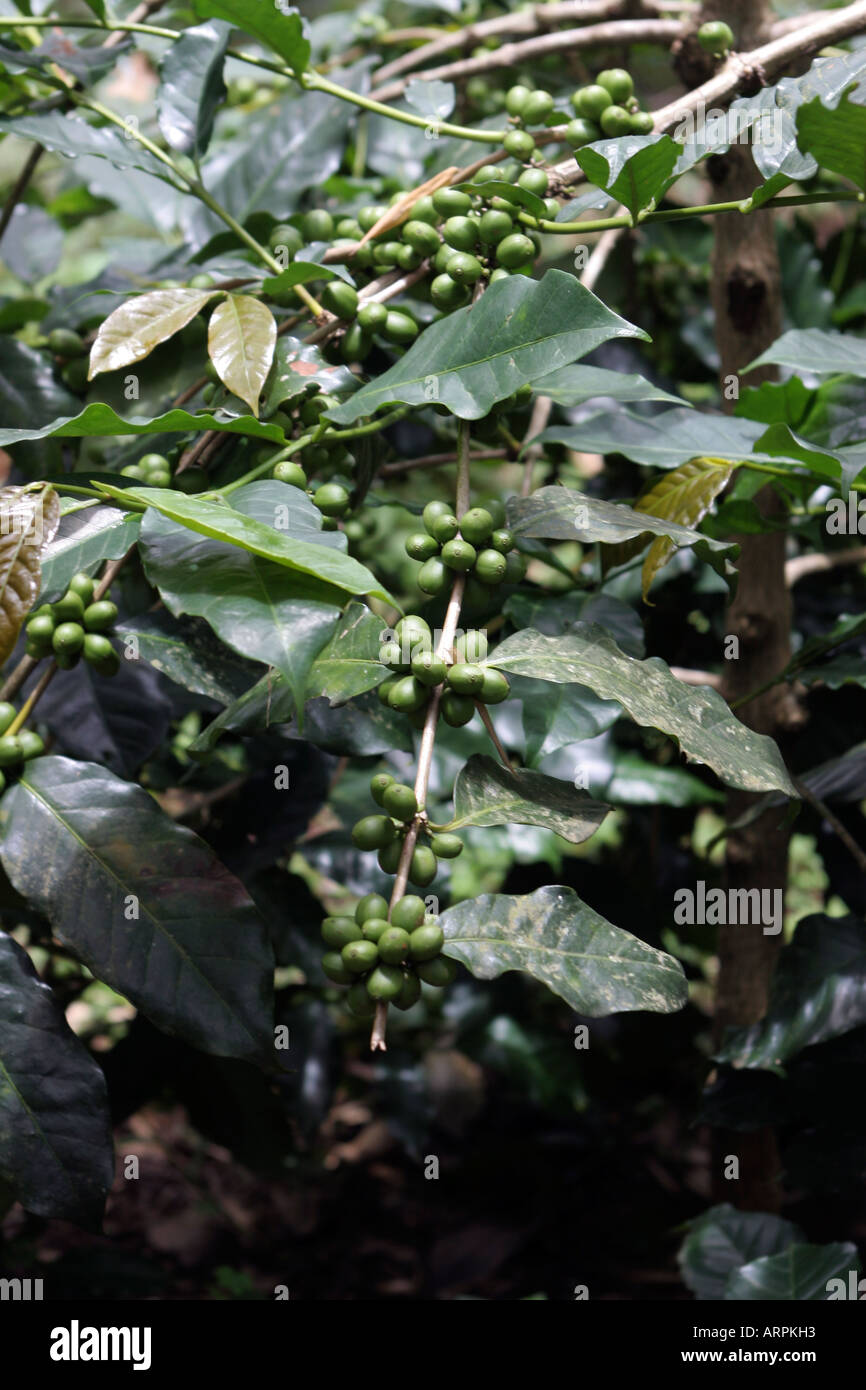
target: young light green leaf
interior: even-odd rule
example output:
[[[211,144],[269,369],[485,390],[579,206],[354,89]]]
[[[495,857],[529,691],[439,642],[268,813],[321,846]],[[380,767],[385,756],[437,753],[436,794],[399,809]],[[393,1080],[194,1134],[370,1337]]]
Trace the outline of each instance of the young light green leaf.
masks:
[[[101,325],[91,349],[88,379],[92,379],[101,373],[115,370],[145,357],[159,344],[170,338],[192,320],[218,291],[177,288],[156,290],[132,297],[113,311]]]
[[[780,790],[792,798],[798,795],[775,744],[771,738],[754,732],[735,718],[718,692],[707,687],[689,687],[679,681],[661,659],[636,660],[625,655],[599,625],[579,623],[566,635],[551,638],[531,629],[511,635],[487,658],[487,665],[540,679],[588,686],[603,698],[616,700],[637,724],[658,729],[676,739],[688,760],[708,764],[724,783],[750,791]]]
[[[155,98],[160,129],[170,147],[198,158],[206,151],[212,133],[214,117],[226,93],[223,70],[231,26],[217,20],[186,29],[177,42],[168,45],[160,65],[160,84]]]
[[[488,826],[507,824],[537,825],[550,829],[576,845],[590,838],[602,823],[610,808],[559,779],[523,768],[511,772],[486,755],[473,755],[459,773],[454,790],[454,817],[444,828],[449,831],[468,825]]]
[[[444,953],[465,964],[478,979],[491,980],[509,970],[521,970],[545,984],[578,1013],[594,1018],[634,1010],[668,1013],[683,1008],[687,997],[687,984],[680,962],[611,924],[588,906],[569,888],[553,884],[524,897],[487,894],[467,900],[445,911],[439,919],[445,935]]]
[[[229,295],[212,313],[208,328],[208,351],[220,378],[228,389],[247,404],[256,417],[259,412],[259,398],[273,361],[276,338],[276,324],[271,310],[258,299],[248,295]]]
[[[234,25],[239,29],[251,35],[284,59],[289,68],[298,76],[309,66],[310,44],[305,35],[304,21],[299,11],[281,0],[279,6],[266,0],[194,0],[195,13],[203,17],[218,17]]]
[[[38,485],[6,488],[0,490],[0,667],[6,662],[14,649],[22,626],[39,592],[41,557],[45,547],[55,534],[60,521],[60,507],[57,493],[49,486]]]
[[[67,1024],[62,1007],[50,988],[40,981],[26,951],[10,937],[0,931],[0,1181],[28,1211],[44,1218],[71,1221],[94,1230],[101,1221],[105,1198],[115,1176],[110,1114],[103,1071]]]
[[[394,366],[327,415],[331,420],[346,425],[387,405],[398,403],[414,405],[441,403],[461,419],[477,419],[519,388],[579,358],[607,340],[624,337],[647,338],[645,333],[609,310],[572,275],[550,269],[539,282],[515,275],[493,284],[475,304],[455,312],[429,326]]]
[[[129,1000],[160,1028],[210,1053],[253,1060],[273,1051],[270,1024],[273,954],[267,931],[243,885],[227,871],[201,839],[169,818],[146,791],[95,764],[47,755],[29,763],[0,806],[0,859],[14,887],[48,918],[56,938],[69,947],[95,975]]]

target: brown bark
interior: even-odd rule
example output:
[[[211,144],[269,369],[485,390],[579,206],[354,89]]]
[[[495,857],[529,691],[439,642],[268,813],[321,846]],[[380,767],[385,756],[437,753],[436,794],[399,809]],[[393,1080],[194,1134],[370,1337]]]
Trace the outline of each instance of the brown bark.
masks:
[[[772,214],[759,213],[748,218],[717,218],[712,266],[712,292],[722,385],[753,385],[773,374],[768,368],[743,376],[741,369],[762,353],[782,332],[781,278]],[[726,633],[739,638],[739,657],[727,663],[723,691],[728,699],[737,699],[778,674],[790,657],[790,601],[784,574],[784,533],[740,537],[739,589],[727,615]],[[753,1024],[766,1013],[769,985],[782,937],[764,934],[762,925],[729,925],[719,928],[714,1034],[717,1042],[727,1026]],[[714,1132],[713,1174],[716,1197],[746,1209],[778,1210],[778,1154],[773,1131],[768,1128],[749,1133]],[[786,889],[789,834],[777,811],[766,814],[744,830],[732,833],[727,842],[727,877],[729,888]],[[773,17],[765,0],[706,0],[699,20],[724,19],[734,30],[737,50],[755,49],[767,37]],[[761,181],[747,145],[739,145],[709,163],[714,200],[745,199]],[[757,731],[777,737],[792,717],[787,694],[776,689],[738,709],[739,718]],[[706,80],[705,56],[692,38],[683,41],[677,65],[690,82]],[[727,818],[736,819],[756,798],[736,791],[728,797]],[[782,503],[769,487],[758,494],[758,505],[767,516],[779,512]],[[740,1179],[732,1182],[724,1178],[724,1158],[728,1153],[740,1156]]]

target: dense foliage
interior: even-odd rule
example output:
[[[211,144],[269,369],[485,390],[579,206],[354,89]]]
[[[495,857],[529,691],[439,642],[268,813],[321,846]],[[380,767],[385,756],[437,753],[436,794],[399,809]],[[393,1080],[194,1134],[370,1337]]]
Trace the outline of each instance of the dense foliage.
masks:
[[[31,1214],[97,1228],[115,1171],[111,1124],[171,1083],[155,1061],[153,1090],[129,1079],[160,1054],[153,1029],[213,1059],[192,1090],[226,1085],[231,1116],[257,1109],[266,1136],[229,1144],[247,1165],[275,1171],[294,1144],[306,1157],[347,1074],[383,1086],[381,1105],[414,1164],[429,1132],[428,1053],[456,1048],[557,1124],[604,1112],[623,1048],[656,1057],[634,1081],[636,1115],[678,1048],[686,1111],[729,1132],[784,1127],[786,1171],[799,1189],[849,1198],[864,1146],[842,1100],[864,1067],[863,737],[866,438],[862,207],[866,186],[866,16],[793,48],[790,28],[770,41],[757,78],[728,23],[704,14],[621,20],[637,30],[564,54],[498,56],[509,7],[382,3],[305,18],[288,5],[226,0],[113,9],[93,0],[83,9],[0,6],[0,125],[9,193],[0,242],[0,440],[9,468],[0,497],[0,1188]],[[743,824],[769,808],[795,824],[781,949],[766,1015],[710,1038],[717,915],[675,915],[678,892],[718,885],[735,806]],[[850,1227],[795,1222],[718,1201],[717,1172],[672,1217],[696,1216],[681,1250],[682,1279],[699,1298],[827,1298],[828,1281],[859,1267]],[[783,531],[794,594],[790,661],[770,679],[807,709],[796,738],[771,738],[725,690],[725,667],[741,657],[729,623],[742,545]],[[782,267],[783,333],[723,379],[709,300],[712,238],[723,219],[773,218]],[[703,87],[662,108],[672,40],[642,23],[691,37]],[[715,164],[740,145],[752,150],[753,193],[733,202],[708,198]],[[454,37],[474,18],[495,26],[471,52]],[[637,1013],[645,1034],[610,1017]]]

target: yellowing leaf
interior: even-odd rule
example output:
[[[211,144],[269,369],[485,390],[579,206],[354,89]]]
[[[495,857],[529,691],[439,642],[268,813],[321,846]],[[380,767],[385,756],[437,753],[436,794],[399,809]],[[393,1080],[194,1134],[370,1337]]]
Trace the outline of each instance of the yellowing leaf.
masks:
[[[0,666],[7,661],[14,648],[23,623],[40,590],[40,559],[44,548],[52,539],[59,525],[60,507],[57,494],[52,487],[11,487],[0,490]]]
[[[730,462],[707,457],[696,458],[666,474],[636,503],[634,509],[694,529],[711,508],[713,502],[727,484],[734,467]],[[642,571],[642,596],[645,602],[651,585],[656,575],[667,563],[677,546],[667,537],[656,537],[645,559]]]
[[[246,295],[232,295],[216,307],[209,322],[208,351],[220,378],[228,389],[246,403],[257,418],[259,411],[259,397],[273,361],[277,333],[275,320],[270,310],[256,298]]]
[[[165,289],[145,293],[127,301],[116,309],[101,325],[91,350],[88,379],[92,380],[98,374],[117,369],[146,357],[157,345],[171,337],[186,325],[219,290]]]

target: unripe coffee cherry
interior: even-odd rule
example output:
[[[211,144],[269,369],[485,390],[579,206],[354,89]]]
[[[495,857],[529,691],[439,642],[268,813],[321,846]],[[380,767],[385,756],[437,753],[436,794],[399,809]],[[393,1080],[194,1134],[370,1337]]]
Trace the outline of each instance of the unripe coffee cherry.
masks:
[[[391,924],[411,933],[423,923],[425,915],[425,905],[423,899],[415,895],[406,895],[397,902],[391,911]]]
[[[412,676],[400,677],[388,695],[388,703],[391,708],[401,713],[411,714],[422,709],[426,704],[429,698],[429,690]]]
[[[111,628],[118,617],[118,609],[113,602],[103,599],[90,604],[83,612],[83,623],[88,631],[102,632]]]
[[[357,924],[362,924],[372,918],[387,916],[388,906],[384,897],[375,893],[369,893],[360,899],[355,909],[355,920]]]
[[[702,25],[698,30],[698,41],[704,50],[714,56],[721,56],[732,48],[734,41],[734,33],[728,24],[722,21],[711,21]]]
[[[431,842],[431,848],[438,858],[452,859],[457,857],[462,853],[464,846],[462,841],[455,835],[447,833],[438,833],[433,836]]]
[[[452,727],[461,727],[470,722],[476,712],[473,700],[469,697],[457,695],[456,693],[446,690],[443,694],[440,706],[442,716],[447,724]]]
[[[484,668],[476,664],[462,663],[455,663],[448,671],[447,681],[450,688],[459,695],[476,695],[482,689],[484,676]]]
[[[423,592],[432,596],[440,592],[445,586],[448,581],[448,570],[440,558],[434,557],[425,562],[418,574],[417,579],[418,586]]]
[[[459,527],[461,536],[472,544],[477,545],[485,541],[491,536],[493,529],[493,519],[491,515],[485,508],[475,507],[466,511],[459,519]]]
[[[410,882],[418,886],[425,887],[435,879],[437,868],[436,854],[426,846],[416,846],[412,854],[408,875]]]
[[[424,961],[435,958],[441,950],[445,940],[443,931],[437,924],[432,925],[421,925],[410,933],[409,940],[409,949],[412,960],[417,961]]]
[[[377,773],[372,778],[370,784],[371,794],[373,798],[380,806],[383,805],[383,795],[388,786],[392,784],[395,780],[391,774],[387,773]],[[377,895],[367,895],[377,898],[377,901],[381,901]]]
[[[321,925],[321,935],[327,945],[337,951],[341,951],[343,947],[352,941],[362,939],[362,932],[359,924],[348,917],[329,917],[324,919]]]
[[[498,584],[504,579],[507,568],[506,556],[497,550],[488,548],[481,551],[478,555],[475,566],[474,572],[479,580],[483,583],[490,586]]]
[[[337,951],[331,951],[324,954],[321,962],[323,971],[330,980],[338,984],[347,984],[351,983],[353,976],[344,963],[341,954]]]
[[[421,986],[420,981],[414,972],[404,972],[403,986],[399,995],[392,1001],[394,1006],[402,1010],[408,1010],[417,1002],[421,994]]]
[[[427,687],[433,687],[442,683],[446,674],[446,666],[443,659],[428,651],[420,653],[413,658],[411,667],[413,676]]]
[[[429,529],[432,537],[441,545],[445,545],[457,536],[459,528],[457,518],[452,514],[440,514],[430,520]]]
[[[418,806],[414,790],[408,786],[394,782],[384,790],[382,804],[387,813],[395,819],[405,822],[411,821],[417,813]]]
[[[392,822],[387,816],[372,815],[363,818],[356,823],[351,832],[352,841],[356,848],[367,850],[383,848],[393,840],[396,832]]]
[[[497,704],[507,699],[510,693],[510,686],[506,677],[499,671],[489,668],[484,669],[484,678],[478,698],[485,704]]]
[[[431,534],[418,532],[410,535],[405,542],[405,548],[407,553],[412,559],[423,562],[438,554],[439,544]]]
[[[345,968],[353,974],[364,973],[375,965],[378,959],[378,949],[376,943],[365,939],[350,942],[342,948],[341,956]]]
[[[624,68],[614,68],[599,73],[596,80],[598,85],[604,87],[609,93],[614,103],[624,105],[632,97],[634,90],[634,83],[632,77]]]
[[[290,460],[282,460],[275,465],[271,473],[274,479],[301,489],[306,489],[308,480],[306,474],[300,465]]]
[[[376,1008],[376,1001],[368,993],[366,983],[362,981],[352,985],[346,997],[348,1006],[352,1013],[361,1018],[372,1018]]]
[[[366,983],[368,993],[372,999],[390,1001],[396,998],[401,992],[404,983],[403,972],[395,964],[380,964],[373,969]]]
[[[452,960],[444,956],[439,956],[432,960],[420,963],[417,967],[417,973],[420,979],[433,986],[443,987],[453,982],[457,972],[456,965]]]
[[[508,154],[524,162],[528,161],[534,153],[536,148],[534,139],[527,131],[519,130],[512,130],[503,138],[503,146]]]
[[[393,965],[399,964],[407,958],[410,945],[410,935],[404,929],[390,925],[379,938],[377,943],[380,958],[387,963]]]
[[[452,570],[458,572],[466,572],[472,568],[476,560],[476,550],[469,542],[462,539],[457,538],[448,541],[442,548],[441,557],[442,563]]]

